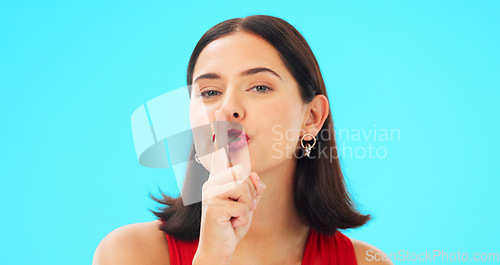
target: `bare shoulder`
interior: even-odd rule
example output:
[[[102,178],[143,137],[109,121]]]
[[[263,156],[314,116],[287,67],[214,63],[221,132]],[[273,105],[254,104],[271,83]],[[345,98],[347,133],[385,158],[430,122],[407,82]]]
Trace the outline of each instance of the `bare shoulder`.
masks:
[[[95,251],[92,264],[95,265],[112,265],[116,264],[125,265],[143,264],[170,265],[167,241],[164,232],[159,229],[160,223],[159,219],[151,222],[138,223],[126,225],[118,228],[109,233],[100,243]]]
[[[358,240],[350,238],[354,248],[357,261],[359,265],[393,265],[388,256],[383,252],[379,249],[365,242]]]

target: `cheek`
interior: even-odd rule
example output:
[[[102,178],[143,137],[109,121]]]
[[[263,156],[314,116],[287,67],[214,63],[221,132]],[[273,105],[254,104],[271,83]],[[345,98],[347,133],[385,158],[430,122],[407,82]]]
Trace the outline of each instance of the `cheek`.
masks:
[[[195,128],[204,125],[209,124],[209,118],[207,114],[207,111],[204,105],[199,103],[193,102],[191,102],[189,110],[189,117],[191,128]]]
[[[268,111],[262,120],[262,124],[259,126],[263,131],[260,133],[263,138],[261,142],[263,146],[260,146],[267,157],[280,160],[286,158],[290,158],[293,154],[300,138],[302,118],[301,108],[296,105],[285,105],[282,103],[273,107],[272,111]]]

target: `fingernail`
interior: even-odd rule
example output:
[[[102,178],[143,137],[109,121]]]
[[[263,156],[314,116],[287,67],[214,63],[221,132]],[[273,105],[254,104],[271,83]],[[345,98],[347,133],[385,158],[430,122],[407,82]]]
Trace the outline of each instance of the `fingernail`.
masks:
[[[252,206],[253,210],[255,210],[257,206],[257,202],[255,198],[252,202]]]

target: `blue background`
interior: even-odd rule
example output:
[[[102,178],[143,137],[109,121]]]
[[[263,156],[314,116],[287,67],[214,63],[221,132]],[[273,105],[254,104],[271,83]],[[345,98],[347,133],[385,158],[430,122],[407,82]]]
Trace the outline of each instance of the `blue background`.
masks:
[[[373,139],[359,141],[341,140],[351,146],[386,148],[386,158],[342,157],[342,164],[350,188],[362,211],[373,215],[373,220],[361,229],[345,232],[350,236],[373,244],[387,253],[402,251],[414,253],[436,250],[452,253],[500,252],[499,176],[497,172],[499,141],[497,137],[500,87],[500,1],[452,1],[434,0],[430,1],[327,1],[323,2],[257,1],[238,3],[231,1],[189,1],[183,4],[178,1],[2,1],[0,8],[0,149],[0,214],[0,247],[2,264],[90,264],[95,249],[102,238],[115,228],[131,223],[151,221],[155,218],[147,209],[157,206],[148,197],[148,193],[158,194],[158,186],[170,195],[178,192],[171,169],[153,169],[140,166],[134,150],[130,120],[132,112],[142,104],[170,90],[185,86],[187,62],[196,43],[205,31],[223,20],[257,14],[273,15],[285,19],[299,30],[309,43],[319,62],[328,90],[336,128],[352,130],[398,129],[401,137],[388,141]],[[436,261],[431,264],[448,264]]]

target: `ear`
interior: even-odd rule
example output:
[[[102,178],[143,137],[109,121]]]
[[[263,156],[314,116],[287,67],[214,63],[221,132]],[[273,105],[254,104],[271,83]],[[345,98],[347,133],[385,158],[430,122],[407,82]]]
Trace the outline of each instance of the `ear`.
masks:
[[[321,129],[325,121],[329,114],[330,110],[328,100],[324,95],[316,95],[311,102],[307,106],[305,116],[306,118],[302,128],[302,135],[306,134],[310,134],[316,136]],[[308,141],[313,139],[309,135],[303,139]]]

